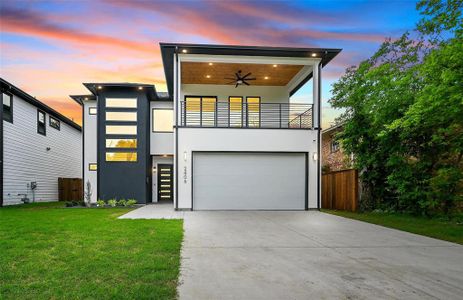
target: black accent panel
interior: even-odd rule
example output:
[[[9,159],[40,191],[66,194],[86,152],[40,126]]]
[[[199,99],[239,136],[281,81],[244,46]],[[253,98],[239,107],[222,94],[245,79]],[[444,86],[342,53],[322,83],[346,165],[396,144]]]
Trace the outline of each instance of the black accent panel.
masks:
[[[149,111],[149,102],[146,91],[132,88],[122,87],[106,87],[98,92],[98,121],[97,145],[98,153],[98,198],[106,200],[114,198],[121,199],[136,199],[138,203],[143,204],[151,201],[151,159],[149,153],[149,149],[150,145],[149,140]],[[115,138],[117,135],[106,135],[106,131],[105,111],[121,111],[121,109],[106,108],[106,98],[137,98],[137,108],[131,108],[123,109],[125,111],[137,111],[137,147],[136,151],[137,155],[137,162],[122,162],[106,161],[106,138]],[[108,152],[127,152],[133,150],[110,148]],[[108,124],[117,124],[121,126],[122,122],[108,122]],[[128,137],[135,138],[134,134],[130,136],[120,135],[118,137]],[[126,124],[134,125],[134,122],[124,122]]]

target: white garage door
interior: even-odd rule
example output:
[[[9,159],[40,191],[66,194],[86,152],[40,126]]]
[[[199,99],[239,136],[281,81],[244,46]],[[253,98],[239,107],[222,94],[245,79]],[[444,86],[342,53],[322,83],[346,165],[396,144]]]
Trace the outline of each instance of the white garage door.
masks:
[[[198,210],[305,210],[306,164],[305,154],[295,153],[224,153],[196,152],[193,156],[193,209]]]

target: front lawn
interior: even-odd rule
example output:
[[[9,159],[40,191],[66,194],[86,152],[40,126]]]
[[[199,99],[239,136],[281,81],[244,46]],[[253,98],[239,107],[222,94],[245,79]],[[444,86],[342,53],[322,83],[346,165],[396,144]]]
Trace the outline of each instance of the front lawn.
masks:
[[[0,208],[0,299],[60,299],[64,298],[123,299],[170,299],[175,298],[180,264],[180,251],[183,234],[183,222],[179,220],[119,220],[117,217],[131,210],[126,208],[91,209],[77,208],[62,208],[62,202],[48,204],[34,204]]]
[[[378,213],[374,212],[356,213],[343,211],[327,210],[322,210],[324,212],[348,218],[354,219],[405,231],[444,240],[461,244],[463,244],[463,224],[461,218],[453,220],[447,220],[443,218],[430,218],[414,216],[408,214],[392,213]]]

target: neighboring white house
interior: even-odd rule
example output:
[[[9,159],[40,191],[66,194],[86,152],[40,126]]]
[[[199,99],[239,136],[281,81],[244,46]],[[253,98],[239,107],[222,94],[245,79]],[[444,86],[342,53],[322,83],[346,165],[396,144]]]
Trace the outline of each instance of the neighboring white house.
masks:
[[[177,210],[304,210],[320,208],[320,121],[321,69],[339,53],[340,49],[258,47],[188,44],[160,44],[168,90],[168,94],[157,93],[153,85],[122,83],[85,83],[91,94],[71,97],[83,106],[84,140],[84,181],[92,183],[93,199],[134,198],[140,203],[171,201]],[[298,103],[291,98],[307,82],[314,94]]]
[[[0,77],[2,100],[3,104],[0,113],[0,149],[1,160],[0,170],[1,194],[0,205],[5,205],[22,203],[21,199],[28,198],[32,201],[58,201],[58,177],[75,178],[82,178],[82,142],[81,127],[56,111]]]

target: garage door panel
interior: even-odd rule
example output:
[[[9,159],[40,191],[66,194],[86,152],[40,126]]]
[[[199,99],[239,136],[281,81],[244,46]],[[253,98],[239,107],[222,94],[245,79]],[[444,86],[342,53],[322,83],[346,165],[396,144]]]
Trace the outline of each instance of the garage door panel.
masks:
[[[197,210],[276,210],[280,209],[291,210],[301,210],[305,208],[305,155],[298,153],[208,153],[195,152],[193,158],[194,162],[193,175],[193,207]]]

